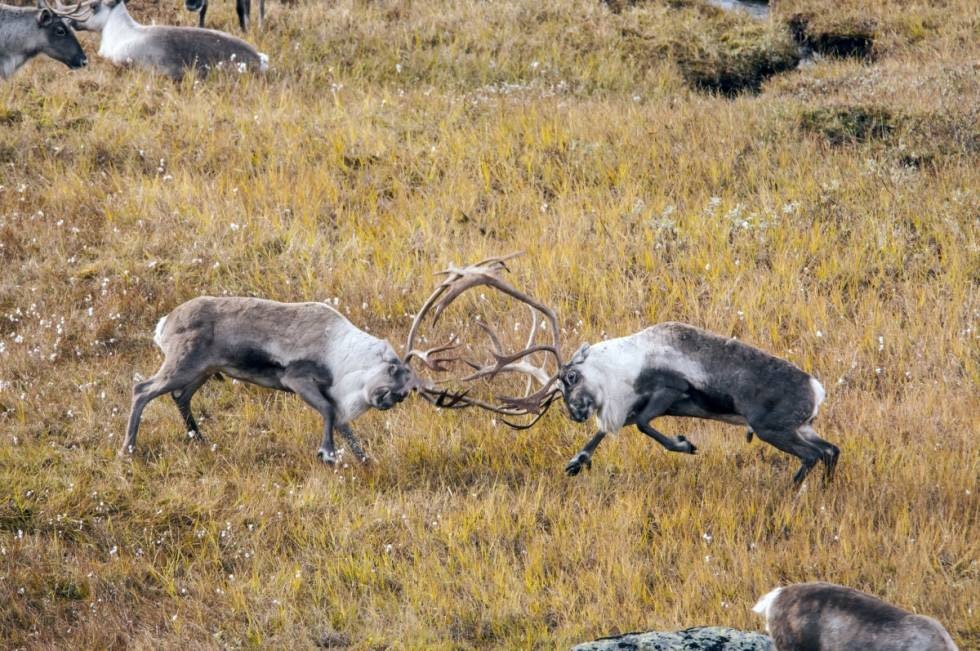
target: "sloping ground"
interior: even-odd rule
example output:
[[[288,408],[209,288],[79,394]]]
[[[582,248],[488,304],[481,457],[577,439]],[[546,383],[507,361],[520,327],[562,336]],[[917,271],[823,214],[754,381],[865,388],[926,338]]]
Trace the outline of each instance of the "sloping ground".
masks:
[[[0,639],[13,648],[301,647],[333,639],[360,648],[551,648],[630,630],[677,630],[708,621],[758,629],[750,604],[776,584],[818,579],[851,585],[942,621],[963,649],[980,645],[978,381],[977,70],[976,13],[972,3],[874,5],[875,56],[820,59],[762,82],[759,93],[725,97],[692,88],[680,62],[732,34],[757,34],[781,44],[779,20],[762,25],[689,2],[636,4],[617,14],[599,2],[390,2],[270,4],[266,31],[252,35],[275,67],[265,79],[223,75],[179,84],[97,61],[78,73],[37,60],[0,88]],[[560,468],[592,432],[567,420],[556,407],[534,430],[516,435],[481,414],[437,413],[419,400],[357,422],[375,465],[326,470],[314,461],[319,419],[294,398],[228,382],[206,386],[196,404],[213,448],[185,442],[174,407],[160,400],[147,410],[136,459],[115,458],[135,376],[151,374],[160,360],[150,338],[156,319],[183,300],[202,293],[255,294],[286,300],[333,299],[352,320],[399,345],[438,268],[517,249],[529,252],[515,264],[515,281],[556,307],[565,330],[566,354],[583,341],[624,334],[661,320],[685,320],[762,346],[816,374],[829,391],[816,428],[844,451],[835,483],[790,491],[791,459],[730,427],[664,418],[662,429],[696,441],[698,456],[670,455],[633,431],[603,443],[591,472],[568,480]],[[141,21],[194,23],[177,5],[134,6]],[[234,11],[227,2],[211,8],[218,26],[233,29]],[[446,328],[464,323],[463,305]]]

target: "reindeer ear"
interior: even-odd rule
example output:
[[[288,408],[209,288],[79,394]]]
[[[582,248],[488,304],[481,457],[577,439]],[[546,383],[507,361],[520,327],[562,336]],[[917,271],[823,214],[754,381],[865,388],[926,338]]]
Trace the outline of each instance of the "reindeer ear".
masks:
[[[48,26],[52,21],[54,17],[51,11],[46,8],[42,8],[38,13],[36,17],[37,23],[39,26],[44,27]]]
[[[580,347],[574,354],[571,359],[570,364],[576,364],[581,363],[585,361],[588,355],[591,346],[587,343],[583,343]]]

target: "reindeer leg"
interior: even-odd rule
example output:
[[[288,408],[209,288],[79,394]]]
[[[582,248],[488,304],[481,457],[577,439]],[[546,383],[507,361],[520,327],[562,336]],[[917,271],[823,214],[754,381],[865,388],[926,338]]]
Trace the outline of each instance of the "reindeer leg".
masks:
[[[317,453],[318,458],[325,463],[332,465],[336,462],[336,454],[333,437],[333,433],[336,417],[335,407],[324,395],[319,384],[314,378],[306,377],[287,376],[282,378],[282,385],[291,390],[312,407],[324,418],[324,430],[322,443]]]
[[[366,463],[369,461],[369,457],[364,451],[349,424],[338,425],[337,429],[347,442],[355,456],[356,456],[361,463]]]
[[[819,437],[811,424],[808,423],[800,427],[797,431],[803,439],[819,448],[821,453],[821,461],[824,465],[825,469],[825,479],[830,482],[833,478],[840,451],[838,447]]]
[[[666,387],[659,387],[652,393],[644,407],[633,420],[636,426],[642,433],[655,440],[669,451],[692,454],[696,453],[696,447],[682,435],[675,437],[668,437],[651,426],[648,422],[667,412],[676,401],[683,398],[683,392],[677,389]]]
[[[647,423],[637,423],[637,428],[646,435],[654,439],[669,451],[691,454],[696,454],[697,447],[681,434],[676,437],[670,437],[663,434],[651,426]]]
[[[240,27],[243,32],[247,32],[248,30],[250,13],[250,0],[236,0],[236,10],[239,20]]]
[[[171,396],[176,404],[179,412],[185,424],[185,431],[189,437],[201,443],[205,442],[204,436],[201,432],[191,411],[191,401],[193,396],[200,387],[208,380],[208,376],[206,375],[176,391],[171,392]]]
[[[133,451],[142,413],[147,404],[161,395],[175,391],[187,386],[197,381],[202,371],[195,369],[180,369],[176,363],[165,361],[160,370],[152,377],[135,385],[133,392],[133,400],[127,427],[127,432],[119,454],[125,454]]]
[[[758,427],[752,423],[752,428],[760,439],[783,451],[795,456],[801,460],[801,466],[792,479],[798,485],[802,483],[814,465],[824,456],[825,452],[820,446],[803,438],[797,431]]]
[[[565,473],[570,476],[574,476],[580,473],[583,466],[591,470],[591,458],[594,451],[606,436],[605,432],[599,431],[570,461],[565,468]]]
[[[202,28],[205,26],[205,19],[208,7],[207,1],[205,0],[201,7],[199,11],[199,27]]]

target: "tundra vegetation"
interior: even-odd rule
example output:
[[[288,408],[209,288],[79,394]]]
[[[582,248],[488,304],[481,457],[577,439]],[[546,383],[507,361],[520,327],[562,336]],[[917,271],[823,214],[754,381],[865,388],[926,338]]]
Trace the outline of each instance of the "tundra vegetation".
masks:
[[[348,641],[358,648],[549,648],[617,632],[711,624],[760,628],[751,605],[774,586],[817,579],[852,586],[941,621],[962,649],[980,646],[978,366],[978,13],[972,1],[845,3],[835,20],[809,19],[811,36],[870,25],[873,56],[824,57],[759,81],[758,92],[712,93],[690,78],[691,65],[721,73],[746,50],[779,60],[793,14],[823,15],[824,1],[780,2],[768,23],[686,1],[627,3],[616,12],[597,0],[342,2],[269,3],[265,28],[249,34],[275,64],[266,77],[221,71],[177,82],[136,69],[118,69],[96,57],[80,72],[40,58],[0,87],[0,636],[8,647],[114,648],[283,646]],[[678,320],[738,338],[793,362],[826,386],[819,432],[842,449],[835,482],[825,487],[816,473],[794,492],[794,459],[723,424],[662,418],[657,427],[696,443],[698,457],[666,453],[634,431],[605,441],[601,465],[570,480],[561,469],[588,434],[554,410],[532,429],[518,434],[474,411],[440,413],[414,397],[390,412],[364,414],[356,428],[374,464],[325,467],[309,453],[320,437],[321,419],[293,396],[229,382],[209,382],[196,405],[211,445],[189,443],[173,406],[158,400],[146,409],[135,457],[118,458],[134,376],[149,377],[163,360],[151,339],[157,319],[197,294],[257,295],[284,301],[328,300],[360,327],[397,345],[434,282],[431,271],[525,247],[512,281],[555,307],[569,345],[627,334],[657,321]],[[146,23],[192,23],[178,2],[130,7]],[[231,3],[214,4],[213,27],[235,30]],[[464,323],[461,304],[442,324]],[[78,35],[93,53],[98,37]]]

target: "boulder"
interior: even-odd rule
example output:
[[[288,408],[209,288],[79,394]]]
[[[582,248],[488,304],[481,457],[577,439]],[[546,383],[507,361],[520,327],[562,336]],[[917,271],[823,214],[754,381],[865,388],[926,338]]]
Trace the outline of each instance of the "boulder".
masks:
[[[723,627],[695,627],[676,632],[655,632],[633,633],[605,638],[576,645],[572,651],[775,651],[771,638],[764,634]]]

